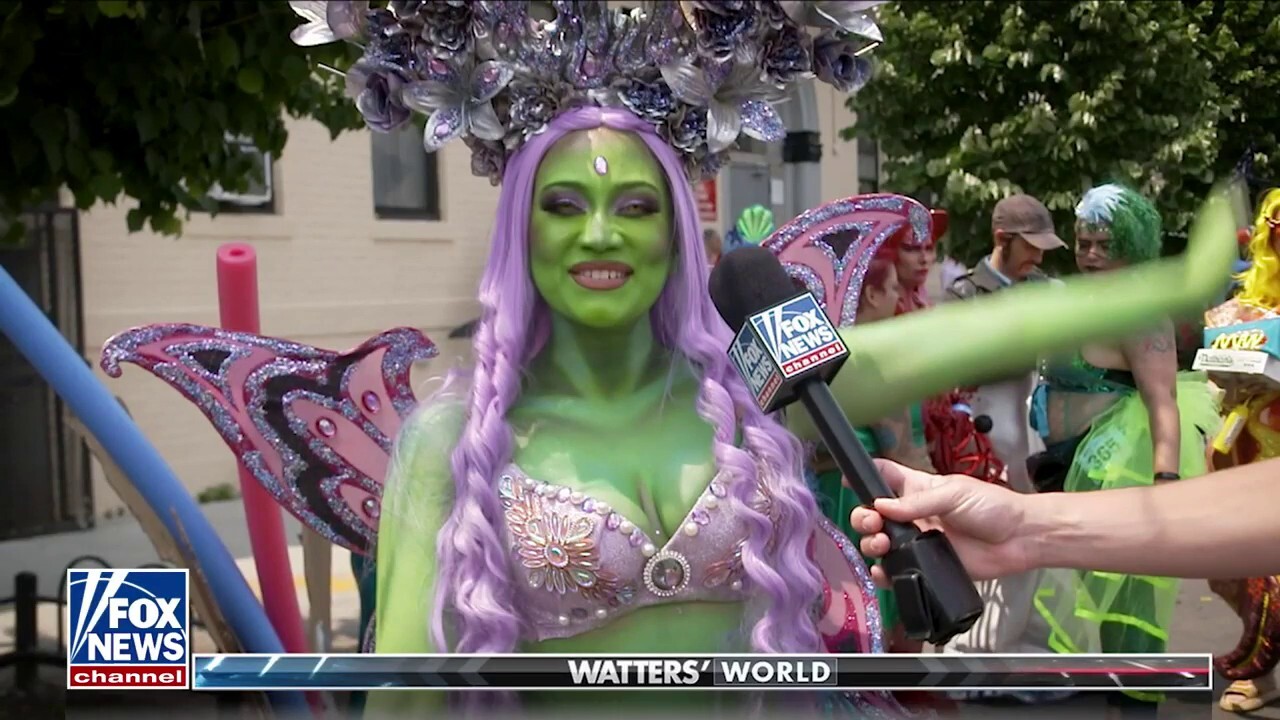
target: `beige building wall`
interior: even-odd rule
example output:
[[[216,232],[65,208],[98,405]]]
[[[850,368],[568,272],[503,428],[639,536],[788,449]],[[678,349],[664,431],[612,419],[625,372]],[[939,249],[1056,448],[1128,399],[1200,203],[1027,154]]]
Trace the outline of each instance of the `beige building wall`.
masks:
[[[225,242],[248,242],[257,250],[262,333],[342,351],[383,330],[402,325],[423,329],[440,347],[442,356],[420,368],[420,382],[463,360],[469,349],[467,341],[449,341],[447,333],[477,315],[476,284],[485,259],[498,191],[470,172],[468,149],[459,142],[446,147],[438,156],[441,220],[380,220],[374,214],[370,133],[348,132],[333,141],[318,122],[290,120],[287,150],[274,166],[275,213],[193,215],[180,239],[127,231],[125,216],[132,205],[98,206],[80,216],[86,354],[96,368],[103,344],[111,335],[134,326],[164,322],[219,323],[214,253]],[[101,376],[193,494],[211,487],[238,484],[235,465],[227,448],[198,409],[158,379],[131,365],[119,380]],[[818,83],[824,157],[821,167],[823,196],[827,200],[857,193],[856,144],[839,141],[836,131],[853,123],[836,92]],[[95,513],[99,516],[121,512],[123,507],[94,464]]]

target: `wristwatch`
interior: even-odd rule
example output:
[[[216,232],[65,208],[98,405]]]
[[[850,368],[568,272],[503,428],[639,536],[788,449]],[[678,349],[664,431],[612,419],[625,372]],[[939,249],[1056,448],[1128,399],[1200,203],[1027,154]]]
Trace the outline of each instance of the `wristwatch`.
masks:
[[[1169,472],[1159,472],[1154,474],[1154,479],[1157,481],[1179,480],[1181,476],[1177,473]]]

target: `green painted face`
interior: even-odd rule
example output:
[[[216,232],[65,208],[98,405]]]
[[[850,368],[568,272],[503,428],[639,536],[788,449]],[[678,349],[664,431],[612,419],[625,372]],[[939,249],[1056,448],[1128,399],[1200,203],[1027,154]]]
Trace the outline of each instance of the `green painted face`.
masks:
[[[545,156],[536,174],[530,229],[530,269],[537,290],[553,310],[576,324],[602,329],[624,327],[647,315],[666,283],[672,263],[672,206],[668,185],[656,159],[640,139],[632,134],[602,128],[570,134],[556,143]]]

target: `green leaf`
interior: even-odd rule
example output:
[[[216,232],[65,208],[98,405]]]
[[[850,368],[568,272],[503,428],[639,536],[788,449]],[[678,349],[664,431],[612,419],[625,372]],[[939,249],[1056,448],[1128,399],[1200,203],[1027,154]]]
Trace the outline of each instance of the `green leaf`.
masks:
[[[198,133],[201,123],[201,117],[199,112],[193,104],[189,103],[185,103],[177,110],[177,119],[180,126],[189,134],[194,135]]]
[[[94,149],[89,152],[90,159],[97,171],[101,173],[106,173],[113,167],[113,160],[111,154],[102,149]]]
[[[233,69],[240,64],[240,53],[238,45],[226,32],[217,33],[208,46],[208,52],[220,65],[224,71]]]
[[[182,229],[182,223],[171,210],[169,213],[156,215],[151,218],[151,226],[154,231],[160,234],[171,236],[180,234]]]
[[[88,179],[91,173],[91,168],[88,160],[84,152],[79,145],[68,145],[65,149],[65,159],[68,170],[74,178],[83,180]]]
[[[153,141],[158,137],[159,131],[156,121],[152,113],[148,110],[143,110],[135,116],[136,127],[141,143],[149,143]]]
[[[262,73],[258,68],[252,67],[246,67],[241,69],[237,75],[237,83],[241,90],[249,94],[256,95],[261,94],[264,86],[264,79]]]
[[[305,60],[296,55],[289,55],[284,58],[280,67],[280,75],[288,84],[293,85],[299,84],[307,81],[310,71]]]
[[[117,18],[122,17],[128,13],[130,3],[126,0],[99,0],[96,4],[103,16],[110,18]]]
[[[88,210],[97,202],[97,197],[90,186],[75,187],[72,191],[76,209],[83,211]]]
[[[119,195],[123,190],[119,177],[113,174],[105,173],[95,176],[89,183],[95,193],[106,202],[114,202]]]
[[[127,228],[130,233],[135,233],[141,231],[145,224],[147,219],[146,215],[141,208],[133,208],[128,211],[126,215],[126,220]]]

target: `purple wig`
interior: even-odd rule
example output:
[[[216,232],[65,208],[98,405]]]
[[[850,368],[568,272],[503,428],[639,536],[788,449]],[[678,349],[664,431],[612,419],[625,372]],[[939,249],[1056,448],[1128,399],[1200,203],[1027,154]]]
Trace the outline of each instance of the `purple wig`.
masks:
[[[479,298],[483,310],[474,337],[474,366],[465,403],[465,425],[450,460],[456,495],[450,516],[437,537],[438,571],[431,626],[436,649],[461,653],[507,653],[516,650],[522,630],[521,612],[515,607],[508,546],[502,539],[503,511],[495,483],[513,456],[513,434],[505,416],[518,400],[523,370],[548,340],[550,310],[535,290],[528,265],[529,229],[536,173],[543,158],[556,142],[573,132],[605,127],[638,135],[661,165],[674,205],[675,260],[669,279],[650,314],[655,340],[691,365],[701,378],[696,411],[714,427],[713,455],[717,465],[731,479],[730,499],[749,534],[742,553],[746,585],[762,605],[749,635],[753,651],[771,653],[818,653],[823,646],[813,617],[821,594],[821,576],[807,551],[818,509],[801,471],[802,445],[773,419],[762,414],[726,358],[731,335],[709,299],[705,255],[693,193],[677,156],[647,123],[625,110],[585,107],[561,114],[540,134],[533,137],[509,160],[501,187],[491,253],[481,279]],[[756,508],[760,492],[770,499],[769,515]],[[740,427],[743,447],[734,444]]]

